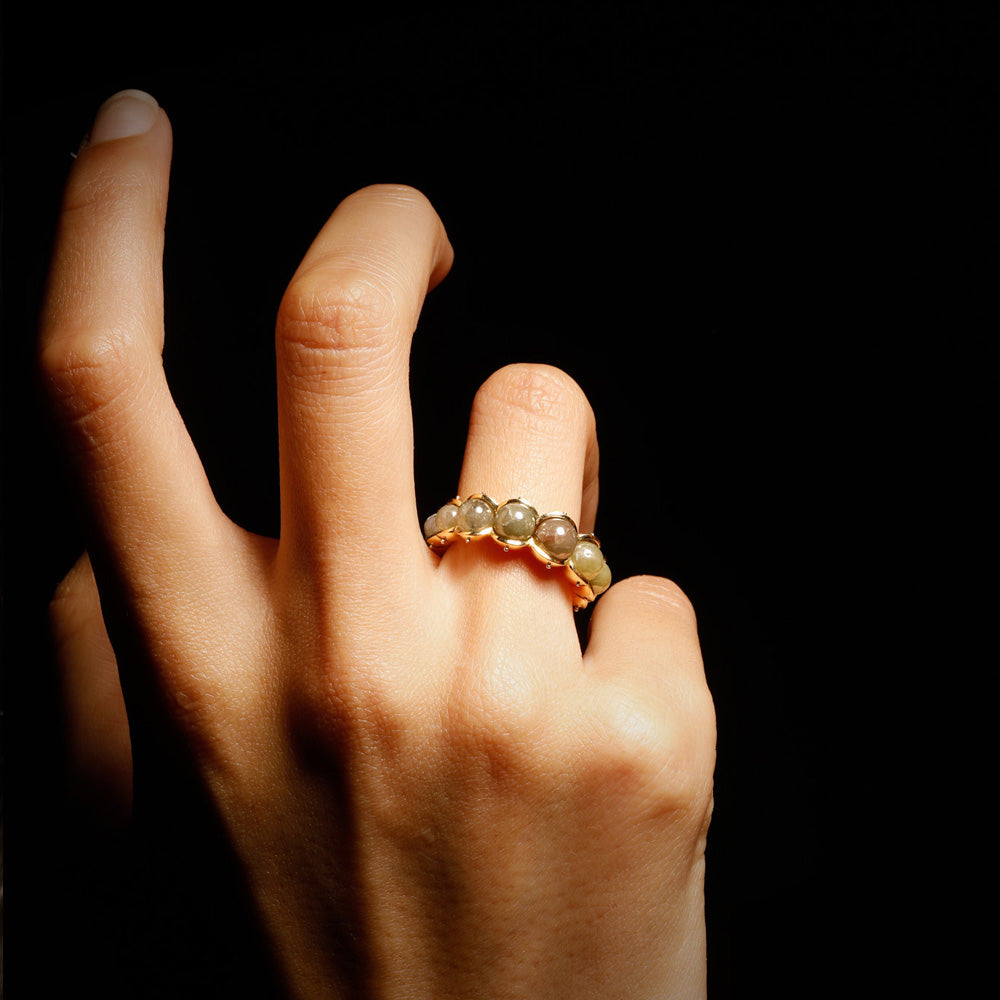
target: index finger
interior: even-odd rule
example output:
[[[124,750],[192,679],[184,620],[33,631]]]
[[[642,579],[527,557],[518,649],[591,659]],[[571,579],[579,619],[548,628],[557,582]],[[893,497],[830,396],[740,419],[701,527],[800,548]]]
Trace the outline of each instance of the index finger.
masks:
[[[98,113],[89,139],[75,161],[67,182],[40,324],[39,359],[43,383],[91,518],[91,544],[135,590],[163,594],[181,589],[191,568],[183,565],[187,556],[215,552],[221,528],[229,523],[216,504],[201,463],[170,394],[162,366],[163,328],[162,255],[172,139],[168,117],[151,97],[138,91],[124,91],[107,100]]]

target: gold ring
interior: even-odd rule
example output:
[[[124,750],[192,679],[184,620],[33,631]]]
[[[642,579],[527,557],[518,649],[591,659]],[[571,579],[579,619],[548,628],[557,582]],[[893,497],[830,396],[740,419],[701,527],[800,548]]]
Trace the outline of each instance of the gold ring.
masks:
[[[484,493],[475,493],[464,499],[456,497],[427,518],[423,526],[424,539],[433,551],[441,553],[459,539],[469,543],[489,537],[506,551],[528,548],[548,569],[561,568],[572,585],[571,595],[575,611],[585,607],[610,586],[611,573],[602,553],[599,540],[592,534],[579,532],[572,518],[564,512],[538,513],[534,507],[518,497],[499,504]]]

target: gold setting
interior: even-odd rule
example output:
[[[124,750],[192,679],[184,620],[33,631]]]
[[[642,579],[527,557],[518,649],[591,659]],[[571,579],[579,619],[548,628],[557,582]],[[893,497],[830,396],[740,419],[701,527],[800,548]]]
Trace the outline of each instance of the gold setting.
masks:
[[[610,572],[605,561],[599,572],[586,579],[575,570],[572,554],[581,542],[593,544],[600,551],[600,541],[592,533],[580,533],[574,520],[567,513],[558,511],[541,514],[528,502],[519,497],[498,503],[485,493],[474,493],[463,499],[456,496],[425,521],[424,528],[425,541],[432,550],[442,555],[449,546],[460,540],[469,543],[489,537],[505,551],[528,549],[548,570],[561,569],[572,586],[571,599],[575,610],[586,607],[610,585]],[[575,537],[571,551],[566,556],[555,556],[545,549],[537,537],[539,526],[556,519],[561,519],[571,524]],[[528,509],[534,517],[531,534],[526,537],[512,537],[498,532],[497,514],[510,504],[518,504]],[[457,527],[458,513],[463,505],[475,501],[483,502],[493,511],[490,523],[471,529]],[[448,526],[438,529],[438,523],[447,522]]]

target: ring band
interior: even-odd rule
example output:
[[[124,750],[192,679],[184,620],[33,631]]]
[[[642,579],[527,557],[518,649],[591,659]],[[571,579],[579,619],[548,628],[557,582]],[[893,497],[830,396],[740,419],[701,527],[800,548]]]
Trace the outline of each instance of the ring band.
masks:
[[[464,499],[456,497],[427,518],[423,526],[424,539],[433,551],[441,553],[459,539],[469,543],[489,537],[506,551],[527,548],[549,569],[558,567],[563,569],[572,586],[571,596],[575,611],[585,607],[610,586],[611,574],[600,548],[600,541],[591,533],[579,533],[572,518],[564,512],[538,513],[533,506],[518,497],[499,504],[484,493],[475,493]]]

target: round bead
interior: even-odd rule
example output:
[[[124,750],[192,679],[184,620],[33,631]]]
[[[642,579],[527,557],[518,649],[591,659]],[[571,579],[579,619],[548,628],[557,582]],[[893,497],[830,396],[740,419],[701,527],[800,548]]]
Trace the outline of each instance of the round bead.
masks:
[[[423,532],[425,540],[429,539],[437,533],[437,514],[435,513],[426,518],[423,524]]]
[[[517,501],[511,501],[502,505],[497,511],[494,530],[496,535],[506,540],[526,541],[532,534],[536,525],[537,513],[531,506]]]
[[[439,508],[435,516],[435,533],[449,530],[455,527],[459,509],[457,505],[453,503],[448,503]]]
[[[458,509],[458,513],[455,525],[457,531],[464,534],[476,534],[492,528],[495,512],[494,508],[486,499],[473,497],[464,501]]]
[[[595,597],[607,590],[611,583],[611,572],[606,561],[598,573],[590,583],[595,595]]]
[[[535,540],[542,550],[556,562],[564,562],[572,553],[577,543],[577,530],[572,520],[564,516],[558,515],[549,517],[544,517],[537,523],[534,533]]]
[[[573,568],[579,576],[588,581],[592,581],[598,574],[605,563],[602,553],[597,544],[589,540],[583,540],[578,542],[572,553],[571,562]]]

